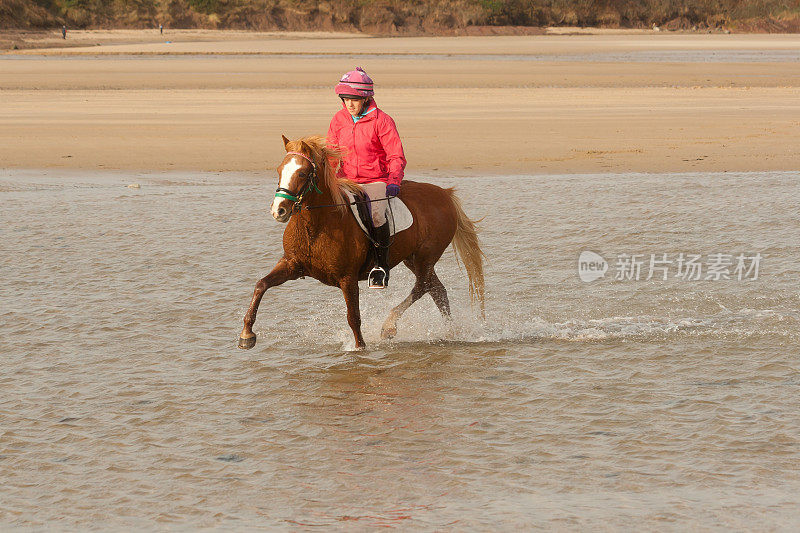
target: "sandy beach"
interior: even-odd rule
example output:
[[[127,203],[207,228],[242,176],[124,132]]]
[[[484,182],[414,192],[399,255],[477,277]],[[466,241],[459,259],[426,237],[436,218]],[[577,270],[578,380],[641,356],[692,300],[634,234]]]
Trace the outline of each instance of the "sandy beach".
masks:
[[[340,106],[331,89],[339,74],[359,64],[376,80],[376,100],[398,123],[409,162],[408,173],[473,174],[798,170],[796,146],[800,145],[800,35],[716,35],[633,33],[522,36],[379,38],[341,34],[248,34],[241,32],[174,32],[156,37],[152,31],[102,32],[70,32],[71,47],[9,51],[0,56],[0,168],[36,168],[237,171],[259,171],[277,166],[282,152],[281,133],[291,137],[325,132],[330,117]]]
[[[800,297],[800,36],[606,32],[559,35],[387,38],[339,34],[278,34],[194,31],[69,32],[65,47],[56,31],[10,50],[0,32],[0,355],[0,531],[379,531],[514,531],[543,530],[664,531],[797,531],[800,527]],[[356,240],[323,210],[327,197],[309,192],[292,224],[280,224],[269,214],[285,136],[324,133],[340,104],[332,89],[342,73],[359,65],[376,79],[376,100],[397,122],[408,160],[407,177],[454,189],[468,218],[480,219],[478,240],[486,293],[486,319],[471,302],[464,264],[448,249],[435,264],[435,275],[419,283],[408,267],[429,266],[434,230],[420,223],[394,239],[420,239],[415,250],[392,270],[388,289],[356,291],[366,349],[357,351],[343,294],[316,265],[338,262],[337,252],[311,257],[328,242]],[[261,302],[252,350],[236,348],[254,288],[261,278],[269,288]],[[384,321],[424,291],[442,294],[436,278],[446,290],[450,314],[426,294],[403,314],[394,339],[381,338]],[[305,276],[285,282],[275,265],[289,254]],[[287,253],[283,236],[308,244]],[[370,264],[363,254],[343,274]]]

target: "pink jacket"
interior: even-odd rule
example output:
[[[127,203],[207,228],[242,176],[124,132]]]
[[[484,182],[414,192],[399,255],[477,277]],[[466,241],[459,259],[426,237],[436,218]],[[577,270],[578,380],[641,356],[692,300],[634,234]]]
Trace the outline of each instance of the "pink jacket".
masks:
[[[369,105],[367,114],[354,123],[352,117],[344,106],[332,118],[327,136],[328,142],[341,147],[346,153],[339,171],[339,176],[348,178],[358,183],[365,183],[379,181],[399,185],[404,175],[406,161],[401,141],[393,119],[377,107],[373,99]]]

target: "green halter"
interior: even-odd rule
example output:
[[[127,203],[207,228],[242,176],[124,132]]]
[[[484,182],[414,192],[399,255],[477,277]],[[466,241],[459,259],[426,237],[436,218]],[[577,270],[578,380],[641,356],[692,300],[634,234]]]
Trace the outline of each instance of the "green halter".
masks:
[[[301,157],[310,162],[312,166],[312,170],[301,192],[297,195],[293,194],[290,190],[280,187],[276,190],[275,196],[289,200],[295,203],[296,208],[302,205],[303,198],[309,191],[313,190],[320,194],[323,194],[316,184],[317,172],[317,167],[314,161],[303,153],[297,152],[287,152],[287,155],[296,155]]]

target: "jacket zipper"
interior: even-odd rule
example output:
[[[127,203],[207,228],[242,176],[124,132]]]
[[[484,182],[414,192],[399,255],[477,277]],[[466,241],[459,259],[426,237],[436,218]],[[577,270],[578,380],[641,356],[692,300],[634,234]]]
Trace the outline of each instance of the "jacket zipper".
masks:
[[[357,148],[354,152],[356,157],[356,175],[357,179],[359,177],[358,175],[360,167],[358,153]],[[355,131],[356,126],[358,122],[353,122],[353,129],[352,133],[353,137],[353,144],[355,148],[357,144],[355,137],[356,136]]]

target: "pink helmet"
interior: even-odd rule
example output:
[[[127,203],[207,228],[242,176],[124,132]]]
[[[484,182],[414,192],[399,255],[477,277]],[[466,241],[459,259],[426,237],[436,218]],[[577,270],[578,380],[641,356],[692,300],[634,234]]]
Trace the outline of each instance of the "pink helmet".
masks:
[[[374,95],[373,85],[373,81],[360,66],[355,69],[343,75],[339,83],[335,86],[335,91],[338,96],[351,96],[361,98],[368,98]]]

